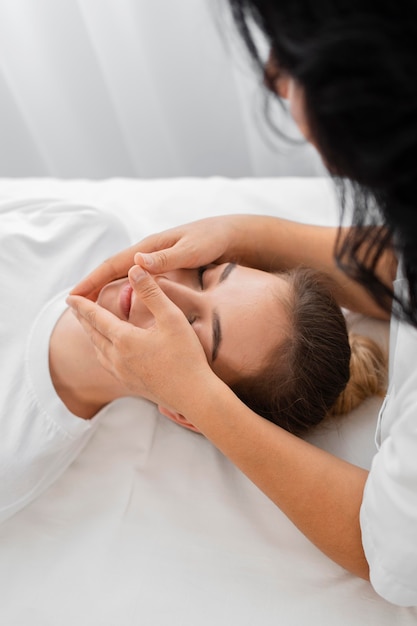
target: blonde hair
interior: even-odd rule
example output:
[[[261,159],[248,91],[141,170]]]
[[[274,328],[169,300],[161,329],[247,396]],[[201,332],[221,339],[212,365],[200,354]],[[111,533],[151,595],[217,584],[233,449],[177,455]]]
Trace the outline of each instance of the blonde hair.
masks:
[[[348,413],[356,408],[366,399],[373,396],[384,396],[386,391],[387,379],[387,359],[386,355],[379,345],[367,336],[352,333],[348,335],[351,349],[350,366],[350,376],[346,386],[328,412],[328,416],[342,415]]]

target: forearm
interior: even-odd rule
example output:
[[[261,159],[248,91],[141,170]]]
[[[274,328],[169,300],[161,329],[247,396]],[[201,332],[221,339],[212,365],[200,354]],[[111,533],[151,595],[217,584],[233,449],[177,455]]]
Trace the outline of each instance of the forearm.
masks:
[[[189,407],[188,419],[261,489],[318,548],[333,560],[349,571],[363,578],[368,578],[368,566],[362,549],[359,519],[359,513],[367,472],[341,460],[299,439],[256,415],[244,406],[222,382],[207,385],[201,395],[195,394],[200,400]]]
[[[322,227],[309,225],[271,216],[245,215],[235,215],[225,219],[232,219],[235,230],[232,249],[237,261],[267,271],[278,271],[287,269],[300,264],[313,267],[318,264],[333,265],[333,251],[337,233],[337,227]]]
[[[380,309],[366,290],[339,270],[335,261],[335,248],[339,227],[327,227],[305,224],[268,216],[242,215],[235,218],[235,247],[233,254],[237,260],[247,265],[268,271],[283,271],[300,265],[313,268],[325,272],[333,279],[335,287],[335,296],[340,306],[369,315],[386,319],[388,315]],[[380,275],[382,280],[388,284],[392,282],[395,262],[391,253],[387,252],[380,265]],[[345,233],[349,230],[344,228]]]

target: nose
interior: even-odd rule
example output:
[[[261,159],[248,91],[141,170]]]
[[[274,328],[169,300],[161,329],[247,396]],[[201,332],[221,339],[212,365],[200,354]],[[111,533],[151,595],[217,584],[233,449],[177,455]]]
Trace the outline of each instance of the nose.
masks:
[[[161,289],[168,297],[184,314],[189,320],[194,319],[201,316],[203,312],[204,302],[204,292],[197,289],[195,285],[186,284],[169,279],[165,276],[158,276],[155,279]]]

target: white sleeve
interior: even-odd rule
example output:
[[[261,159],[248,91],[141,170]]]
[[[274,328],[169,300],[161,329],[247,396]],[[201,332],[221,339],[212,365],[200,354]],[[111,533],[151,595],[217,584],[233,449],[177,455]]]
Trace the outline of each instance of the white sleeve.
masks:
[[[377,593],[392,603],[404,606],[417,606],[417,331],[406,324],[397,324],[395,339],[391,346],[390,357],[391,380],[387,397],[380,415],[381,446],[374,459],[366,486],[360,516],[364,549],[370,568],[371,582]]]
[[[70,413],[55,392],[49,373],[49,340],[54,325],[65,308],[65,296],[72,285],[102,260],[130,243],[128,235],[118,220],[95,208],[56,202],[26,201],[8,203],[0,208],[0,268],[2,276],[2,295],[0,299],[0,330],[2,381],[2,392],[0,396],[0,522],[6,519],[38,496],[62,474],[78,455],[93,433],[105,408],[92,420],[84,420]]]

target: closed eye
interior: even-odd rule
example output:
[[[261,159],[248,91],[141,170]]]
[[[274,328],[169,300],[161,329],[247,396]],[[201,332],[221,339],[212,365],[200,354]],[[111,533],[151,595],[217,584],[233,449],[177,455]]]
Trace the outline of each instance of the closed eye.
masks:
[[[206,270],[207,270],[207,266],[203,266],[198,268],[198,278],[200,286],[202,290],[204,289],[204,285],[203,276]]]
[[[204,285],[203,276],[206,270],[208,269],[207,266],[202,266],[197,269],[198,282],[201,289],[202,290],[204,290]],[[197,319],[197,315],[193,315],[189,317],[188,316],[188,321],[192,326]]]

